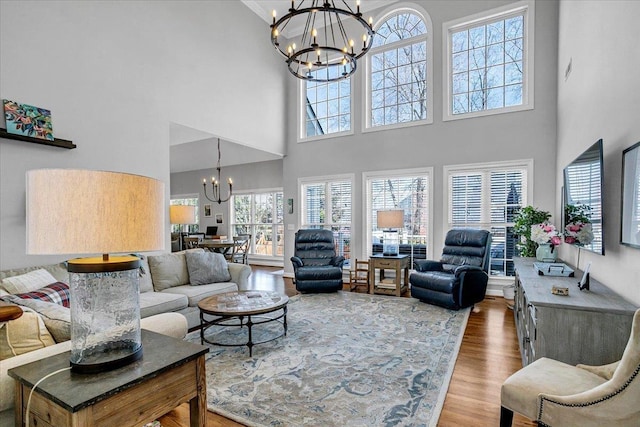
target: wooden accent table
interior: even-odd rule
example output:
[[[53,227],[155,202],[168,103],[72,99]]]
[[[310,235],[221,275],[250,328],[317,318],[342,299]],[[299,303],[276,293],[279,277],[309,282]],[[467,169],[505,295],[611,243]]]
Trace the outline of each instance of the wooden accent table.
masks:
[[[206,347],[142,329],[143,358],[119,369],[96,374],[81,374],[64,371],[56,374],[40,383],[32,395],[29,418],[31,426],[45,427],[140,426],[156,419],[185,402],[190,403],[190,427],[206,426],[206,393],[205,354],[210,350]],[[16,380],[16,426],[24,425],[27,402],[31,388],[39,380],[50,373],[69,366],[69,351],[9,370],[9,375]]]
[[[238,291],[223,293],[206,298],[197,303],[200,310],[200,328],[201,344],[207,343],[222,346],[247,346],[252,357],[252,349],[254,345],[272,341],[287,334],[287,304],[289,300],[288,296],[272,291]],[[213,326],[228,327],[247,327],[248,333],[248,341],[241,343],[226,343],[210,341],[205,338],[205,331]],[[252,327],[256,325],[280,320],[282,319],[283,330],[282,334],[260,342],[253,342]],[[270,316],[259,316],[278,311],[282,310],[282,314]],[[205,315],[214,316],[214,319],[206,319]],[[261,317],[264,319],[255,321],[254,317]],[[233,323],[234,318],[238,321]]]
[[[369,279],[369,294],[382,294],[400,296],[408,290],[409,278],[409,255],[388,256],[380,255],[372,255],[369,259],[370,270]],[[395,280],[387,282],[385,279],[385,269],[395,270]],[[376,269],[380,270],[379,277],[380,281],[376,283],[375,274]]]

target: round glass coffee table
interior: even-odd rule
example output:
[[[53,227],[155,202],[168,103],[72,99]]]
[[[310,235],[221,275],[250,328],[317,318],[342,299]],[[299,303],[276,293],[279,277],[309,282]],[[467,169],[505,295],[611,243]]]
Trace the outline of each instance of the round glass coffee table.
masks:
[[[252,356],[252,349],[254,345],[272,341],[286,335],[287,331],[287,319],[286,321],[288,297],[277,292],[252,290],[223,293],[203,299],[198,304],[200,312],[200,330],[201,344],[207,343],[222,346],[242,346],[246,345],[249,349],[250,356]],[[213,326],[226,327],[248,327],[248,341],[244,343],[224,343],[216,341],[211,341],[205,338],[205,331]],[[259,342],[253,342],[252,326],[275,321],[282,323],[284,332],[276,336]],[[266,317],[265,314],[277,312],[282,309],[282,313]],[[212,319],[206,319],[205,316],[216,316]]]

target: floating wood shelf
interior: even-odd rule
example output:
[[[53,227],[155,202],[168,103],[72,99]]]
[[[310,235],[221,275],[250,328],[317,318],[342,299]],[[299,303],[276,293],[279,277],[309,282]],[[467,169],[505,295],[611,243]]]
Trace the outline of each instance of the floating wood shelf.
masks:
[[[77,147],[72,141],[61,139],[56,138],[52,141],[33,137],[14,134],[7,132],[6,129],[0,128],[0,138],[12,139],[17,140],[39,144],[52,146],[69,149],[73,149]]]

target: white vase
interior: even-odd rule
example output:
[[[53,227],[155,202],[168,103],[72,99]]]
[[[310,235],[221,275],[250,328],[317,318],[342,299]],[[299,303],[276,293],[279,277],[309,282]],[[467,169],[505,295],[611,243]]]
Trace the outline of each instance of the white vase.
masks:
[[[536,257],[538,261],[547,262],[555,262],[557,258],[557,252],[551,243],[546,243],[542,244],[539,244],[536,250]]]

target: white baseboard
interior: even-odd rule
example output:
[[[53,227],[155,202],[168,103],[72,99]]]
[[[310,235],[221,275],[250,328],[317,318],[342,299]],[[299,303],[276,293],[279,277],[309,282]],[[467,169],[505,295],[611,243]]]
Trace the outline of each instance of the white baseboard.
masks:
[[[264,266],[268,266],[284,268],[284,261],[265,259],[256,259],[249,257],[249,264],[254,265]]]

